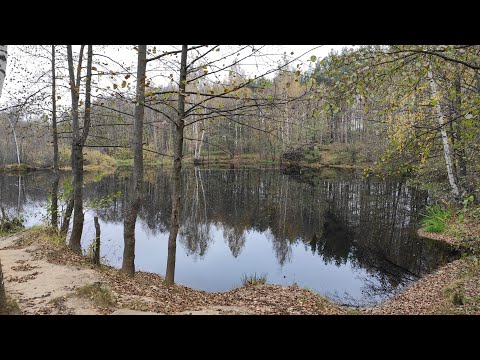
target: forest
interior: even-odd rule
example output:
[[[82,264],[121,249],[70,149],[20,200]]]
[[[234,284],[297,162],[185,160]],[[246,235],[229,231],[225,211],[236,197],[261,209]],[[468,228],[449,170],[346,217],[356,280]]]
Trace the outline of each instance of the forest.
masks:
[[[225,306],[219,313],[276,314],[476,314],[480,313],[479,263],[480,237],[480,45],[366,45],[346,46],[319,56],[322,46],[312,45],[301,51],[281,51],[269,45],[0,45],[0,313],[80,313],[70,299],[78,297],[96,313],[107,314],[126,309],[156,313],[213,312],[212,306]],[[79,274],[75,292],[67,295],[53,289],[50,304],[24,305],[37,294],[18,296],[20,283],[40,280],[48,272],[32,271],[55,265],[84,267],[86,281]],[[43,254],[43,266],[23,257],[25,249]],[[292,298],[301,296],[307,305],[292,305]],[[98,280],[98,269],[103,269],[106,277]],[[423,300],[412,307],[411,298]]]

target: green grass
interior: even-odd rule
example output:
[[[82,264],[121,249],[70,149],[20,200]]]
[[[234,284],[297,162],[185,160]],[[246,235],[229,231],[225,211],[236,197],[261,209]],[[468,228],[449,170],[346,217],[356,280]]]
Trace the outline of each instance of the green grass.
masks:
[[[87,148],[83,150],[84,156],[84,171],[105,171],[116,168],[116,162],[114,158],[98,150],[94,149]],[[71,169],[71,151],[69,147],[62,146],[59,150],[59,165],[62,170],[67,170]]]
[[[447,221],[451,215],[450,211],[444,209],[438,206],[431,206],[433,207],[428,207],[426,211],[422,220],[422,226],[424,231],[429,232],[440,233],[444,231],[447,225]]]
[[[114,307],[116,303],[113,297],[111,290],[107,287],[101,283],[97,282],[95,283],[86,285],[81,287],[77,290],[77,294],[81,297],[89,299],[93,302],[95,306],[103,308],[107,308]]]
[[[265,284],[267,280],[267,274],[263,274],[257,275],[255,272],[253,275],[249,275],[243,274],[241,279],[243,287],[244,286],[257,285],[261,284]]]
[[[43,241],[47,241],[59,247],[66,247],[66,240],[64,235],[60,234],[57,230],[53,229],[50,225],[34,225],[25,230],[25,235],[22,240],[26,244],[30,244],[34,242]]]
[[[174,161],[170,158],[156,159],[147,158],[149,159],[144,159],[144,166],[153,166],[168,165],[172,165]],[[124,159],[120,159],[116,158],[115,161],[116,161],[116,165],[120,167],[128,167],[133,166],[134,163],[133,158]]]

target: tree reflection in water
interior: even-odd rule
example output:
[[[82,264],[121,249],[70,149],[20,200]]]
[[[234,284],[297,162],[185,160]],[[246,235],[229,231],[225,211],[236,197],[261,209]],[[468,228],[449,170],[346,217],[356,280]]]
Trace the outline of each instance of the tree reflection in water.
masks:
[[[196,167],[184,169],[182,173],[182,200],[181,222],[177,240],[185,254],[199,262],[210,261],[209,255],[222,239],[233,260],[251,256],[245,249],[255,246],[259,234],[269,239],[279,272],[288,265],[303,261],[297,249],[300,244],[305,249],[301,256],[314,253],[325,266],[348,267],[361,270],[362,296],[351,296],[332,288],[325,292],[342,302],[357,303],[375,302],[391,294],[409,282],[427,274],[451,258],[452,252],[440,243],[418,239],[415,234],[415,221],[427,202],[428,193],[408,187],[399,180],[378,181],[374,179],[364,180],[356,171],[326,169],[322,171],[311,171],[300,174],[287,174],[277,170],[241,169],[208,169]],[[143,205],[138,216],[141,230],[156,236],[168,235],[170,225],[172,181],[171,171],[160,168],[145,174]],[[25,213],[34,204],[44,204],[55,175],[45,172],[21,177],[0,176],[0,202],[6,208]],[[96,210],[100,221],[121,226],[126,208],[125,196],[128,189],[124,173],[119,172],[87,184],[84,193],[87,201],[119,191],[123,191],[123,196],[113,201],[108,208]],[[229,273],[227,266],[217,271]],[[294,280],[302,282],[301,273]],[[60,188],[66,179],[62,178]]]

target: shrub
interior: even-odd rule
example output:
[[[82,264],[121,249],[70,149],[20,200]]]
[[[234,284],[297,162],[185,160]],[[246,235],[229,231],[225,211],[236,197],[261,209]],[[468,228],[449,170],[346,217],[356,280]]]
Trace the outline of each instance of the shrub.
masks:
[[[93,169],[110,168],[116,166],[116,162],[114,158],[98,150],[93,149],[84,149],[84,165],[87,170],[88,168]],[[71,167],[71,150],[67,147],[61,147],[59,150],[59,165],[62,167]]]
[[[103,168],[111,167],[115,167],[116,163],[114,159],[108,155],[103,153],[98,150],[87,150],[84,155],[84,165],[86,166],[97,167],[105,167]]]
[[[320,160],[320,151],[317,145],[312,148],[307,150],[305,150],[304,155],[305,160],[309,162],[315,162]]]
[[[431,206],[433,207],[428,207],[424,215],[422,222],[423,230],[427,232],[432,232],[439,233],[445,231],[446,223],[451,214],[450,215],[450,211],[444,209],[438,206]]]
[[[17,217],[9,218],[2,210],[2,215],[0,215],[0,234],[9,234],[14,233],[23,229],[24,227],[24,219],[21,217]]]

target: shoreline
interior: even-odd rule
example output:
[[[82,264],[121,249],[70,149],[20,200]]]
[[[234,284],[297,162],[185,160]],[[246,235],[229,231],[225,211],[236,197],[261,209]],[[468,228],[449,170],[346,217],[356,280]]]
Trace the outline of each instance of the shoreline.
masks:
[[[74,254],[67,247],[55,244],[45,236],[45,230],[26,230],[0,239],[0,256],[2,260],[6,291],[10,297],[16,300],[23,314],[193,314],[206,315],[244,314],[248,315],[273,314],[347,314],[349,310],[328,300],[320,295],[294,285],[288,287],[279,285],[265,284],[241,286],[226,292],[211,293],[176,284],[170,287],[164,285],[162,275],[145,272],[136,272],[134,277],[129,277],[116,268],[104,265],[97,267],[86,257]],[[78,292],[82,287],[91,286],[99,284],[112,294],[115,304],[109,307],[97,306],[88,299],[79,298]]]
[[[24,175],[29,173],[46,171],[47,172],[54,172],[53,167],[49,166],[46,167],[25,165],[26,166],[10,166],[0,166],[0,174],[9,175]],[[102,172],[109,173],[117,170],[119,166],[109,167],[100,166],[92,165],[86,165],[84,168],[84,172]],[[71,172],[71,167],[60,167],[58,172],[62,173]]]
[[[405,287],[391,298],[380,304],[358,308],[339,304],[309,290],[294,285],[288,286],[265,284],[243,286],[224,292],[211,293],[176,284],[169,288],[164,285],[162,275],[146,272],[137,272],[133,278],[127,276],[118,269],[104,265],[96,268],[87,257],[74,254],[65,246],[56,245],[49,239],[45,229],[38,228],[33,230],[29,229],[0,239],[0,255],[3,266],[7,293],[19,303],[22,313],[27,314],[206,314],[288,314],[335,315],[436,314],[469,313],[480,314],[480,306],[463,307],[455,303],[458,299],[450,294],[458,292],[459,274],[478,268],[468,259],[459,259],[448,263]],[[78,288],[100,284],[113,294],[115,305],[110,307],[97,306],[87,299],[78,296]],[[56,279],[64,279],[66,284],[76,284],[70,291],[65,292],[55,287],[56,282],[49,278],[54,275]],[[480,293],[476,288],[466,290],[473,298]],[[32,287],[41,288],[46,288],[44,293],[33,292],[29,295]],[[43,299],[42,304],[33,304],[37,299]],[[474,282],[479,277],[473,277]]]
[[[458,240],[452,237],[445,235],[439,233],[427,232],[421,229],[417,229],[417,235],[420,237],[443,242],[454,246],[458,246],[459,244]]]
[[[365,169],[368,164],[353,164],[349,163],[341,164],[334,164],[315,162],[280,160],[272,160],[253,158],[245,156],[230,158],[221,158],[213,157],[210,160],[204,159],[197,161],[190,157],[184,157],[182,161],[184,166],[203,166],[208,167],[221,166],[256,167],[261,168],[265,167],[274,168],[283,168],[290,167],[304,169],[322,169],[326,168],[345,169]],[[19,174],[43,171],[54,171],[52,165],[39,166],[28,164],[9,164],[7,165],[0,165],[0,174]],[[102,172],[100,171],[111,172],[120,169],[131,168],[133,165],[133,159],[115,159],[115,166],[93,165],[84,165],[84,172]],[[171,167],[173,162],[169,160],[161,159],[157,161],[144,161],[144,167]],[[60,166],[60,172],[71,172],[71,166]]]
[[[374,315],[472,315],[480,315],[480,265],[476,258],[468,255],[468,250],[466,254],[457,259],[449,262],[409,285],[392,298],[377,306],[367,310],[367,313]],[[456,248],[463,248],[460,240],[443,234],[428,232],[418,229],[416,233],[419,237],[441,242]]]

